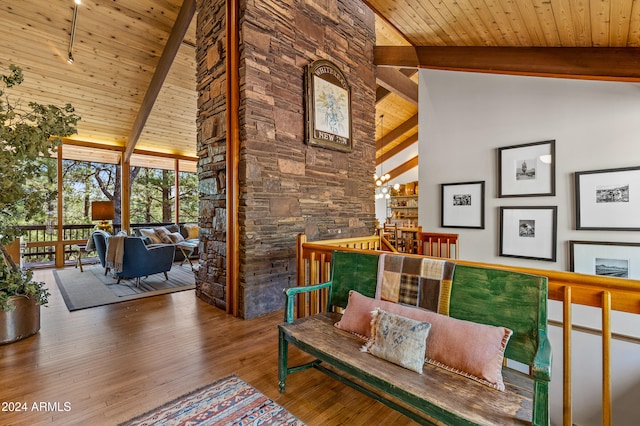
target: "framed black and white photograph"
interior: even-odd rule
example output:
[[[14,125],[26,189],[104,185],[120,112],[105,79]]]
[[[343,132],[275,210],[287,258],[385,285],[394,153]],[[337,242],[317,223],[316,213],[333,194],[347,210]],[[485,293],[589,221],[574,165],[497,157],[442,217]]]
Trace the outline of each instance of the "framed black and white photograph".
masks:
[[[305,82],[306,86],[306,106],[305,110],[306,128],[306,144],[347,152],[352,151],[351,89],[344,75],[336,65],[327,60],[317,60],[307,66]]]
[[[557,245],[557,206],[534,206],[532,207],[500,207],[500,256],[550,261],[556,261]]]
[[[454,183],[441,184],[441,227],[466,228],[484,229],[485,191],[485,181]]]
[[[635,279],[640,279],[640,243],[614,242],[576,241],[569,241],[570,255],[570,270],[573,272],[595,275]]]
[[[546,141],[537,142],[498,148],[498,197],[551,196],[555,195],[555,139]]]
[[[640,230],[640,167],[623,168],[576,172],[574,176],[575,185],[576,219],[576,230]]]

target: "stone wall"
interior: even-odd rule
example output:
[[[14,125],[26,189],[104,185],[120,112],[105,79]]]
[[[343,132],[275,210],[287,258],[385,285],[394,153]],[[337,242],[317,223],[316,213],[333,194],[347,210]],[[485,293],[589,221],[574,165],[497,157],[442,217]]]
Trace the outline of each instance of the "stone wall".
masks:
[[[373,65],[374,15],[361,1],[309,0],[287,2],[267,0],[243,3],[245,9],[241,11],[240,130],[240,302],[239,311],[245,319],[283,308],[282,288],[295,285],[295,244],[297,234],[303,232],[312,240],[369,235],[374,232],[374,188],[372,180],[375,153],[375,69]],[[225,215],[218,196],[224,189],[218,175],[224,171],[216,165],[224,163],[224,137],[224,123],[214,119],[224,116],[214,92],[223,97],[222,91],[208,90],[205,97],[203,87],[212,87],[220,78],[217,65],[211,66],[217,56],[198,51],[200,104],[199,131],[201,189],[205,192],[201,214],[206,232],[206,259],[202,260],[198,291],[203,298],[218,304],[219,286],[224,276],[224,242],[223,230],[214,225]],[[304,67],[316,59],[327,59],[335,63],[345,75],[352,91],[352,121],[353,151],[348,153],[305,145]],[[214,31],[208,31],[210,42],[200,39],[203,28],[198,28],[199,46],[206,46],[209,52],[218,43]],[[218,49],[219,57],[224,58],[224,49]],[[209,69],[201,75],[204,65]]]
[[[198,166],[200,205],[199,219],[201,231],[201,253],[196,281],[196,295],[214,306],[226,309],[226,162],[226,74],[225,0],[207,0],[198,2],[197,25],[197,33],[198,45],[196,51],[198,103],[198,137],[197,146],[199,159]]]

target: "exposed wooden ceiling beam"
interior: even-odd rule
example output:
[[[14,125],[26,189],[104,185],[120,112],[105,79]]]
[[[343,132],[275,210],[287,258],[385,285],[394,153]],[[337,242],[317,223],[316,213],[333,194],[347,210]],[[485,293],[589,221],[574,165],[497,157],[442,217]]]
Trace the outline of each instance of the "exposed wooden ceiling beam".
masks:
[[[418,85],[408,77],[397,69],[389,67],[378,67],[377,72],[377,83],[381,86],[390,91],[393,92],[402,98],[416,105],[418,104]]]
[[[378,103],[391,93],[389,90],[381,86],[377,86],[376,91],[376,104]]]
[[[196,0],[184,0],[175,22],[150,83],[148,87],[129,135],[124,155],[125,162],[129,162],[139,138],[145,125],[157,97],[162,87],[175,57],[183,41],[196,10]]]
[[[380,150],[384,146],[398,138],[418,125],[418,115],[416,114],[410,118],[388,133],[376,141],[376,151]]]
[[[376,157],[375,165],[378,166],[383,162],[396,155],[405,149],[418,142],[418,132],[410,136],[402,142],[382,155]]]
[[[380,102],[382,100],[388,95],[393,92],[381,86],[378,86],[376,90],[376,103]],[[400,69],[400,72],[408,77],[412,77],[413,75],[417,73],[417,69],[411,68],[402,68],[404,69]]]
[[[159,152],[151,151],[147,150],[135,149],[133,153],[138,155],[142,155],[155,157],[175,159],[179,160],[190,161],[198,161],[198,157],[186,156],[188,155],[175,154]]]
[[[374,63],[379,66],[378,73],[384,66],[399,67],[415,67],[480,72],[537,76],[635,82],[640,82],[640,48],[542,47],[430,47],[379,46],[374,48]]]
[[[393,179],[404,173],[409,171],[414,168],[418,166],[419,162],[418,161],[418,156],[416,156],[403,163],[397,167],[389,171],[390,179]]]
[[[113,151],[124,152],[125,147],[118,145],[114,145],[103,143],[99,143],[66,138],[62,138],[63,145],[77,146],[95,149],[100,149]]]
[[[63,145],[67,145],[102,150],[106,150],[120,152],[124,152],[126,148],[124,146],[114,145],[85,141],[75,140],[76,139],[62,138]],[[134,149],[133,154],[181,160],[188,161],[198,161],[198,157],[152,151],[146,150]]]

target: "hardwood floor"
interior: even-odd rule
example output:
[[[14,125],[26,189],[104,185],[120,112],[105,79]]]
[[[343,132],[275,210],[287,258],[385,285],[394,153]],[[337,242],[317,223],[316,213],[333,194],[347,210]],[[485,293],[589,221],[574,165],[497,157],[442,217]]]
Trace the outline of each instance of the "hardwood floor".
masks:
[[[197,299],[192,290],[68,313],[50,270],[36,271],[36,278],[47,282],[52,294],[48,307],[42,308],[41,329],[37,335],[13,344],[0,346],[0,425],[114,425],[227,375],[235,374],[280,404],[309,425],[395,425],[416,424],[400,414],[315,370],[308,370],[288,377],[286,394],[279,394],[277,386],[277,323],[281,321],[282,311],[252,320],[239,320]],[[12,403],[26,404],[27,411],[6,411]],[[291,356],[299,361],[305,356],[292,347]],[[42,411],[34,410],[34,404],[46,403]]]

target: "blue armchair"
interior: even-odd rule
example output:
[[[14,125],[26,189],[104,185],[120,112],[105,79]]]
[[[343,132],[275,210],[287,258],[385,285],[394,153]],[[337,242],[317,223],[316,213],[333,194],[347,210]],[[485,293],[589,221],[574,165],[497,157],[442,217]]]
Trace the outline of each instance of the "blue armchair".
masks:
[[[98,230],[92,233],[93,243],[94,248],[98,255],[101,264],[105,269],[105,275],[107,275],[109,269],[106,265],[106,246],[109,235],[107,232]]]
[[[118,279],[118,284],[121,278],[136,278],[136,286],[139,286],[140,278],[159,273],[164,273],[166,279],[168,279],[167,271],[171,269],[173,263],[175,252],[175,246],[171,245],[156,245],[148,248],[144,243],[143,239],[139,237],[126,237],[124,240],[124,250],[122,267],[122,271],[114,274]]]

